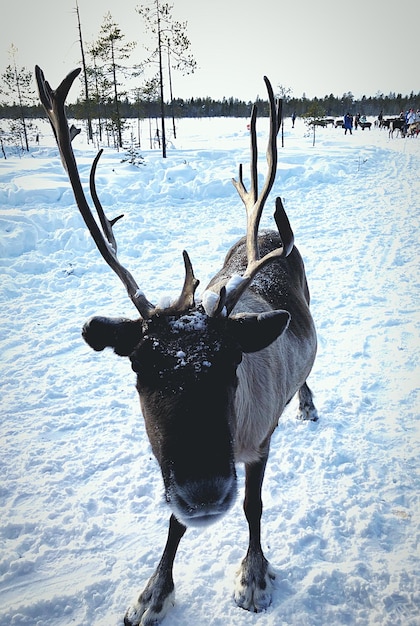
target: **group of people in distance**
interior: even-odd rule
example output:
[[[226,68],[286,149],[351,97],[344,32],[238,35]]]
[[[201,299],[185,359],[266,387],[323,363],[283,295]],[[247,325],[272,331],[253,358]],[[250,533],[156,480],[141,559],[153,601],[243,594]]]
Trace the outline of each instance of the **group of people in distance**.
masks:
[[[412,108],[404,112],[400,113],[399,119],[404,120],[404,124],[403,135],[406,135],[410,128],[420,123],[420,109],[416,111]],[[353,123],[353,116],[347,112],[344,117],[343,122],[344,134],[347,134],[347,130],[352,135]],[[357,114],[354,119],[355,130],[359,125],[366,122],[366,116],[364,115]],[[380,127],[383,117],[382,111],[378,117]]]
[[[367,122],[366,115],[361,115],[359,112],[354,118],[349,112],[345,114],[343,122],[344,134],[347,134],[348,130],[352,135],[353,122],[354,120],[354,124],[356,131],[359,126],[365,124]]]

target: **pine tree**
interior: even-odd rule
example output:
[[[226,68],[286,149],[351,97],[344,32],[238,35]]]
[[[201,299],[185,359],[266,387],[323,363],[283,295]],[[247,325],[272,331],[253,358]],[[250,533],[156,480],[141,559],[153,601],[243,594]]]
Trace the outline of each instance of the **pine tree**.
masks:
[[[196,62],[190,52],[190,42],[186,34],[187,22],[179,22],[174,20],[172,14],[173,5],[162,3],[158,0],[151,0],[149,5],[139,7],[136,9],[143,19],[146,25],[146,29],[150,31],[156,40],[156,47],[149,52],[149,56],[145,64],[158,63],[160,109],[162,138],[162,157],[166,157],[165,107],[164,100],[164,64],[168,71],[168,80],[171,102],[173,101],[171,69],[179,70],[186,74],[194,72],[196,66]],[[175,122],[173,117],[173,126],[174,136],[176,136]]]
[[[325,115],[325,109],[319,103],[317,99],[315,98],[307,109],[305,114],[301,117],[304,117],[309,130],[311,130],[313,134],[313,146],[315,146],[316,136],[316,128],[322,120]]]
[[[105,125],[106,111],[106,102],[112,99],[112,86],[106,75],[103,65],[101,64],[95,44],[92,44],[88,47],[87,52],[91,59],[91,65],[86,65],[86,75],[90,97],[90,100],[96,113],[99,142],[102,143],[102,133]]]
[[[17,114],[10,124],[11,133],[14,139],[18,139],[24,149],[29,152],[29,147],[28,132],[33,125],[25,118],[25,107],[33,105],[35,101],[35,93],[33,87],[33,74],[24,67],[18,69],[16,61],[16,57],[18,50],[13,44],[10,49],[11,62],[1,76],[1,81],[0,92],[6,99],[3,104],[12,104],[16,109]]]
[[[125,36],[116,22],[114,22],[110,12],[105,15],[98,39],[91,49],[95,57],[100,59],[103,63],[101,73],[112,87],[113,98],[113,110],[111,116],[113,127],[116,130],[118,146],[122,148],[122,130],[123,124],[120,112],[120,98],[126,94],[118,88],[122,85],[119,81],[119,75],[127,73],[127,68],[118,62],[128,59],[136,43],[132,42],[124,43]]]

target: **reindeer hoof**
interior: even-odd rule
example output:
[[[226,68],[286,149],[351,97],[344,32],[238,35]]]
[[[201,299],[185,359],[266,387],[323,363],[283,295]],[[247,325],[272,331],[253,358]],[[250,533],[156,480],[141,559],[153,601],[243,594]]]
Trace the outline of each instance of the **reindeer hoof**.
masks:
[[[298,420],[305,421],[310,421],[317,422],[319,418],[318,413],[316,408],[312,402],[308,403],[301,403],[299,406],[299,411],[297,417]]]
[[[245,558],[237,574],[235,587],[234,598],[236,603],[239,607],[249,611],[257,613],[265,610],[270,606],[272,599],[273,581],[275,577],[274,571],[264,556],[258,568],[253,569],[250,565],[249,559]]]
[[[168,611],[174,604],[174,591],[165,597],[163,601],[156,602],[151,594],[147,593],[147,589],[143,592],[136,603],[127,610],[124,619],[124,626],[156,626],[161,623]]]
[[[301,421],[309,421],[316,422],[320,419],[319,418],[317,411],[314,407],[313,410],[303,410],[299,411],[298,416],[297,414],[297,419]]]

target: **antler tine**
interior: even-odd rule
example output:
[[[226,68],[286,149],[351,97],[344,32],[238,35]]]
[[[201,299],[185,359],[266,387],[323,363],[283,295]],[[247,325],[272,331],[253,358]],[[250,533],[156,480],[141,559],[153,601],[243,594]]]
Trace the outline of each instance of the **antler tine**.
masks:
[[[110,222],[106,217],[96,193],[94,178],[97,164],[100,154],[95,159],[90,176],[92,196],[105,236],[101,231],[94,217],[86,199],[80,179],[71,142],[76,133],[74,129],[69,129],[68,123],[65,112],[65,100],[74,81],[80,72],[80,68],[74,70],[65,77],[57,89],[53,90],[45,79],[43,71],[36,65],[35,70],[40,99],[50,121],[56,139],[63,165],[68,174],[78,208],[102,257],[118,276],[125,286],[130,297],[142,317],[146,319],[150,317],[155,308],[147,299],[128,270],[121,265],[116,255],[116,243],[112,230],[113,224],[123,216],[119,216]]]
[[[115,223],[125,215],[122,214],[111,220],[108,220],[104,212],[98,196],[96,190],[95,178],[97,165],[104,149],[100,149],[93,162],[90,173],[90,188],[91,196],[97,212],[104,233],[109,243],[112,247],[115,253],[117,253],[117,244],[112,228]]]
[[[291,227],[280,198],[276,199],[275,219],[282,242],[282,246],[272,251],[260,259],[258,244],[258,232],[260,220],[265,203],[274,183],[277,166],[277,135],[281,124],[282,114],[282,100],[275,102],[273,90],[270,82],[267,77],[264,77],[269,99],[270,117],[269,137],[266,155],[268,170],[261,193],[258,195],[257,168],[257,150],[256,119],[257,111],[255,104],[252,110],[250,124],[251,146],[251,191],[247,191],[243,181],[242,164],[239,168],[239,180],[231,179],[245,207],[247,215],[247,233],[246,238],[247,260],[247,268],[240,281],[235,281],[234,287],[226,292],[226,309],[229,315],[242,294],[252,281],[258,271],[273,259],[288,255],[293,247],[293,233]]]
[[[166,315],[181,313],[192,309],[195,304],[194,295],[200,281],[195,278],[191,261],[188,254],[184,249],[183,256],[185,268],[185,279],[181,294],[177,300],[168,307],[164,308],[162,312]],[[160,312],[158,308],[156,308],[156,313]]]

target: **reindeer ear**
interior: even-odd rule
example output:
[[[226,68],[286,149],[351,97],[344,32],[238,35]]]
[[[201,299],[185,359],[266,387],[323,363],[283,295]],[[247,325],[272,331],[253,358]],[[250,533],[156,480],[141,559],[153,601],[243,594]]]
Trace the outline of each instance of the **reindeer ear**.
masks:
[[[83,337],[90,347],[97,351],[101,351],[106,347],[112,347],[116,353],[121,356],[127,356],[131,354],[142,338],[142,327],[141,320],[134,321],[122,318],[93,317],[85,323],[82,332]]]
[[[287,329],[290,319],[290,315],[287,311],[281,310],[277,310],[258,314],[240,314],[228,319],[229,331],[235,338],[238,342],[243,352],[248,353],[258,351],[268,346],[274,341]]]

